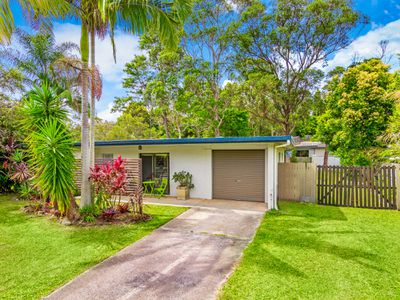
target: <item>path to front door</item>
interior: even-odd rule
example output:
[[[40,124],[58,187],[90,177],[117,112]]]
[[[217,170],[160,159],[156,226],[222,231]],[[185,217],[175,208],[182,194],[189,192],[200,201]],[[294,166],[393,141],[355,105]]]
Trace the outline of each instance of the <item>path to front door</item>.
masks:
[[[242,251],[251,240],[263,216],[263,212],[198,207],[194,207],[158,229],[148,236],[124,249],[115,255],[82,274],[50,295],[47,299],[215,299],[220,288],[233,269],[234,265],[239,261]]]

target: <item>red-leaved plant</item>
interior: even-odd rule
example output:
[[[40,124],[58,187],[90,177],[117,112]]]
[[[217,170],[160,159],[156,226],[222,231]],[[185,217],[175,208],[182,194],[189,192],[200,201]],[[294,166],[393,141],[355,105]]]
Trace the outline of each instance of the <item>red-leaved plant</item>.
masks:
[[[125,161],[119,156],[116,160],[104,163],[101,165],[95,165],[95,167],[91,169],[90,179],[93,184],[95,193],[95,204],[100,208],[104,208],[115,207],[120,204],[121,196],[126,192],[127,182],[127,171],[125,167]]]

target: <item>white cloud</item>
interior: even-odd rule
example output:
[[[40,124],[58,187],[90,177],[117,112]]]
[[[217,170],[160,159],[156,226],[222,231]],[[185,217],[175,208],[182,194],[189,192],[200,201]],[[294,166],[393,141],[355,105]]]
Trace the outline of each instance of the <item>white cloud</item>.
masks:
[[[234,81],[227,79],[223,81],[222,84],[222,88],[224,88],[227,84],[232,83],[234,83]]]
[[[379,53],[379,42],[383,40],[388,40],[389,44],[387,50],[387,57],[393,56],[389,62],[393,68],[399,68],[399,62],[395,55],[400,52],[400,19],[385,25],[371,30],[366,34],[357,38],[346,48],[337,53],[332,60],[328,61],[328,65],[327,69],[330,70],[337,66],[341,66],[346,67],[351,64],[354,57],[355,56],[362,58],[369,58],[376,57]]]
[[[104,120],[111,121],[115,122],[121,114],[122,113],[116,112],[111,112],[111,111],[113,104],[114,103],[109,103],[107,106],[107,108],[105,110],[101,111],[97,114],[97,118],[98,117]]]
[[[115,41],[117,52],[117,62],[115,63],[113,58],[112,43],[107,35],[104,40],[96,39],[96,63],[99,67],[105,81],[112,82],[120,82],[123,75],[123,69],[126,63],[132,60],[134,55],[142,53],[139,49],[139,41],[138,37],[119,31],[117,31],[115,35]],[[79,25],[68,23],[62,23],[64,24],[57,23],[54,28],[54,32],[57,43],[66,42],[74,42],[79,45],[81,30]]]

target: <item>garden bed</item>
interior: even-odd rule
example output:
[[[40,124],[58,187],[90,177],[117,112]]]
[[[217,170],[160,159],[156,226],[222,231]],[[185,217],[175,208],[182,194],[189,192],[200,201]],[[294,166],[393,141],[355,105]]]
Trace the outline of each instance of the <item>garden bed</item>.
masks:
[[[75,220],[70,220],[62,217],[60,212],[49,203],[38,201],[33,201],[21,208],[25,213],[34,215],[45,216],[53,219],[57,219],[62,225],[87,226],[114,225],[129,224],[134,224],[140,222],[150,221],[153,217],[151,215],[144,213],[141,214],[133,212],[128,203],[119,204],[120,210],[111,208],[106,209],[101,212],[99,211],[94,217],[91,212],[89,220],[85,219],[85,214],[83,211],[82,215],[76,214]],[[78,208],[76,208],[77,212]]]

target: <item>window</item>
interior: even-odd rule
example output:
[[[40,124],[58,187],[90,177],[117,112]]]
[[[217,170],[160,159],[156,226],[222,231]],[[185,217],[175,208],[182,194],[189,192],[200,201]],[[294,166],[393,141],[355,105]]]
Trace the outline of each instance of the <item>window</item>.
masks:
[[[103,153],[102,156],[103,159],[113,159],[113,153]]]
[[[309,150],[297,150],[296,155],[298,157],[309,157]]]

